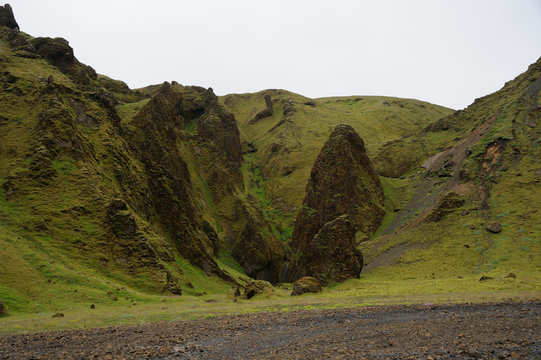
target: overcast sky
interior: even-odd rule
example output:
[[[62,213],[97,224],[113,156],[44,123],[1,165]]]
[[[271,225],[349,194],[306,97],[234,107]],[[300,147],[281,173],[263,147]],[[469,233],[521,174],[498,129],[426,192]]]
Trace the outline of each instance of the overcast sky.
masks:
[[[506,82],[524,71],[541,56],[541,0],[383,0],[363,1],[359,0],[307,1],[209,0],[177,1],[101,0],[85,1],[63,0],[10,0],[21,30],[35,36],[64,37],[69,41],[79,60],[95,68],[97,72],[125,81],[133,88],[174,80],[182,84],[212,87],[217,94],[253,92],[269,88],[282,88],[310,97],[349,95],[385,95],[419,99],[457,109],[466,107],[476,98],[498,90]]]

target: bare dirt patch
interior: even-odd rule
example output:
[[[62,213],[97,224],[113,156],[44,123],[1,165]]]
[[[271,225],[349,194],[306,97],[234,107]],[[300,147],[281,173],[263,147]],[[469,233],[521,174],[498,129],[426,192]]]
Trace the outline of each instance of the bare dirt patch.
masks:
[[[66,358],[139,359],[320,359],[324,358],[343,359],[377,359],[388,358],[435,359],[506,358],[539,359],[541,355],[541,302],[524,303],[396,306],[378,306],[348,309],[251,314],[182,322],[166,322],[135,326],[113,327],[98,329],[58,331],[0,337],[0,359],[62,359]]]

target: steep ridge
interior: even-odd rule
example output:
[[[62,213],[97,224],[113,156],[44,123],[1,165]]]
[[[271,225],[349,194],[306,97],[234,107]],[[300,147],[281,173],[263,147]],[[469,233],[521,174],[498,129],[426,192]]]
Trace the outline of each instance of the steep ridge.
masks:
[[[362,256],[356,249],[355,233],[359,232],[370,235],[378,228],[385,213],[383,191],[379,178],[367,156],[363,141],[351,126],[342,124],[337,126],[321,150],[314,164],[306,189],[306,195],[296,220],[291,244],[293,260],[288,276],[292,281],[307,275],[316,277],[324,281],[333,280],[340,281],[350,277],[358,277],[362,267]]]
[[[389,143],[382,147],[374,161],[381,175],[400,176],[411,186],[411,198],[386,224],[381,236],[362,245],[370,271],[385,264],[401,264],[401,257],[411,259],[414,255],[426,259],[431,250],[422,249],[465,243],[463,250],[447,248],[439,254],[455,258],[457,268],[466,273],[484,273],[520,270],[524,273],[537,274],[539,261],[539,242],[534,240],[541,234],[539,200],[539,192],[535,190],[541,180],[541,154],[539,146],[540,131],[539,124],[540,115],[541,59],[529,67],[527,71],[508,83],[499,91],[477,100],[467,108],[436,122],[422,131]],[[405,254],[403,249],[410,249],[412,254]],[[419,232],[430,241],[419,238]],[[402,247],[401,253],[392,250]],[[475,255],[468,249],[475,249]]]
[[[148,90],[132,91],[123,83],[95,73],[92,68],[79,62],[65,39],[35,38],[21,32],[14,24],[11,7],[1,7],[0,46],[1,80],[0,113],[0,221],[2,225],[0,240],[3,251],[0,257],[0,296],[10,309],[24,311],[41,309],[47,301],[61,302],[76,284],[80,290],[73,296],[99,302],[101,297],[119,299],[119,295],[109,295],[126,285],[139,291],[180,295],[184,293],[199,295],[210,289],[226,291],[230,284],[245,281],[244,271],[250,276],[277,282],[287,256],[287,245],[275,237],[261,211],[244,192],[240,138],[235,117],[221,106],[212,90],[166,82]],[[20,271],[25,278],[32,279],[30,287],[17,281]]]

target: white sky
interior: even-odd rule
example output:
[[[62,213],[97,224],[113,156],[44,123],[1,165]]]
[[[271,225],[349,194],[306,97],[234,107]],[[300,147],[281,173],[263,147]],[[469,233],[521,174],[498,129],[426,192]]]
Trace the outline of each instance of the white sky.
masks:
[[[204,0],[182,1],[96,0],[90,1],[58,0],[7,0],[12,6],[21,30],[34,36],[64,37],[69,41],[79,60],[95,68],[97,72],[125,81],[133,88],[174,80],[182,84],[212,87],[217,94],[253,92],[269,88],[282,88],[310,97],[349,95],[385,95],[419,99],[457,109],[466,107],[476,98],[498,90],[506,82],[524,71],[541,56],[541,0],[353,0],[313,1],[295,0]]]

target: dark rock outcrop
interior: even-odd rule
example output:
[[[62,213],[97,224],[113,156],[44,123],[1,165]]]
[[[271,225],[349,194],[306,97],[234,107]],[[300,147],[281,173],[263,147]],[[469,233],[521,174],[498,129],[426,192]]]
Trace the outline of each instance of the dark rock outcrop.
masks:
[[[247,203],[243,204],[239,202],[238,205],[240,208],[238,217],[247,219],[246,224],[236,240],[233,244],[232,254],[234,258],[244,269],[247,275],[255,279],[259,279],[268,281],[272,283],[276,283],[281,281],[280,277],[286,261],[288,252],[285,244],[274,236],[271,229],[258,208]]]
[[[219,267],[214,258],[218,249],[217,237],[214,231],[210,231],[209,227],[199,212],[192,194],[192,187],[188,165],[184,159],[181,130],[185,119],[182,115],[182,94],[174,89],[169,83],[165,83],[158,89],[157,93],[141,111],[135,116],[134,121],[143,131],[132,138],[132,143],[145,167],[145,171],[149,175],[148,190],[148,197],[153,208],[148,212],[155,215],[154,221],[159,222],[167,235],[185,258],[202,269],[208,274],[215,274],[225,279],[233,281],[231,277]]]
[[[292,271],[296,271],[300,274],[308,274],[313,276],[325,283],[331,280],[340,282],[350,278],[358,278],[362,269],[363,263],[363,257],[361,252],[356,248],[355,231],[355,227],[349,215],[345,214],[325,224],[306,246],[302,250],[302,252]]]
[[[73,49],[70,45],[68,41],[62,38],[57,38],[39,37],[32,40],[32,44],[37,51],[39,55],[46,59],[52,64],[59,67],[63,67],[69,64],[73,64],[75,60]]]
[[[305,276],[295,281],[291,295],[292,296],[296,296],[301,295],[308,292],[315,293],[320,292],[322,289],[320,282],[316,278],[308,276]]]
[[[338,125],[333,132],[316,159],[307,186],[307,193],[296,220],[291,246],[294,260],[288,278],[293,281],[305,275],[310,275],[326,281],[331,279],[341,281],[349,277],[357,277],[362,267],[359,255],[355,248],[355,231],[361,231],[366,234],[374,233],[384,217],[382,185],[366,153],[363,141],[350,125]],[[332,232],[340,233],[343,239],[338,238]],[[336,219],[345,214],[350,216]],[[329,251],[332,247],[335,251]]]
[[[9,4],[5,4],[4,6],[0,6],[0,26],[4,26],[18,31],[19,27],[15,19],[12,8]]]
[[[240,140],[240,136],[236,120],[233,114],[228,111],[218,103],[218,99],[211,88],[204,93],[205,105],[204,112],[198,121],[197,128],[197,132],[200,140],[210,147],[214,154],[220,161],[211,161],[212,167],[209,171],[214,173],[209,177],[216,196],[221,197],[232,193],[237,189],[244,190],[244,184],[241,171],[242,157],[242,149]]]
[[[136,268],[142,266],[157,268],[162,268],[158,260],[174,257],[170,254],[158,254],[157,250],[139,226],[134,215],[123,200],[118,198],[113,198],[110,202],[107,208],[106,217],[106,223],[110,228],[115,240],[113,248],[116,258],[122,261],[132,268]]]
[[[97,80],[97,75],[95,71],[92,67],[82,64],[75,58],[73,50],[66,39],[60,38],[39,37],[32,40],[31,44],[36,50],[38,55],[39,55],[61,71],[71,76],[74,81],[80,84],[87,85],[93,80]]]
[[[451,213],[465,204],[465,199],[457,193],[453,192],[449,192],[442,197],[427,218],[427,221],[437,222],[441,220],[446,216]],[[468,215],[467,211],[464,215]]]
[[[254,124],[260,120],[264,118],[269,117],[273,115],[273,106],[272,101],[270,95],[266,94],[264,98],[265,100],[266,108],[255,115],[254,118],[249,121],[249,124]]]
[[[245,285],[244,294],[247,299],[251,299],[254,296],[258,294],[264,293],[268,293],[272,292],[272,286],[269,282],[262,280],[254,280],[250,281]]]

